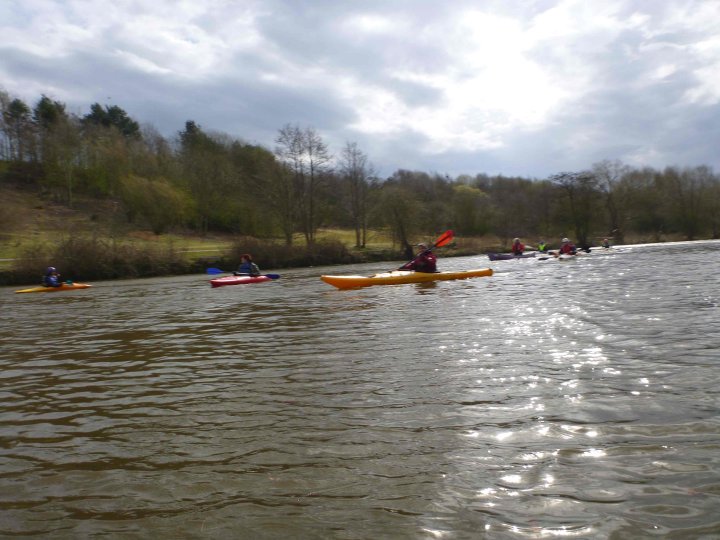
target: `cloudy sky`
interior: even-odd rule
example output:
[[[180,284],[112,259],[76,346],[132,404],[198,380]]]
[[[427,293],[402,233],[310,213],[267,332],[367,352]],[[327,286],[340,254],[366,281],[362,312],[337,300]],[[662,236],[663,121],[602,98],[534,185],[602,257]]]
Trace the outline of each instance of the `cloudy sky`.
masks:
[[[121,106],[133,118],[171,138],[191,119],[208,131],[216,131],[273,149],[278,130],[288,123],[316,129],[337,155],[347,141],[356,142],[383,177],[401,168],[449,175],[485,173],[541,178],[562,171],[579,171],[607,158],[635,166],[710,166],[720,171],[720,0],[11,0],[0,0],[0,89],[33,105],[42,94],[66,103],[69,111],[86,115],[92,103]]]

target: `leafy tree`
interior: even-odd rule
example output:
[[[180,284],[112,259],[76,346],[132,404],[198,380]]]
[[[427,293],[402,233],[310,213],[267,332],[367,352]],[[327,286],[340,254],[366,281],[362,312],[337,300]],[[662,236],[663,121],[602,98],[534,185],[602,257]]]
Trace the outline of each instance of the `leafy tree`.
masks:
[[[65,115],[57,117],[56,122],[43,131],[42,153],[42,161],[45,172],[45,186],[59,199],[64,201],[72,207],[79,176],[82,170],[82,163],[83,149],[79,123],[76,118]]]
[[[180,151],[180,158],[182,166],[182,173],[189,190],[196,202],[200,229],[203,234],[207,233],[211,225],[221,223],[227,226],[227,208],[225,196],[226,188],[224,184],[231,174],[231,169],[227,154],[223,146],[207,134],[193,121],[188,121],[183,132],[179,134],[181,146]],[[219,218],[220,213],[226,213],[225,217]]]
[[[126,111],[116,105],[104,107],[98,103],[94,103],[90,108],[91,112],[83,117],[83,124],[103,126],[107,128],[115,128],[124,136],[128,138],[138,138],[140,135],[140,128],[138,123],[130,118]]]
[[[488,213],[489,199],[488,195],[478,188],[462,183],[458,183],[453,186],[452,209],[452,222],[457,233],[467,235],[482,235],[488,232],[489,227],[488,218]]]
[[[598,202],[598,180],[592,173],[584,171],[575,173],[571,172],[558,173],[550,178],[558,184],[566,196],[566,209],[569,213],[579,246],[588,246],[592,222],[597,212]]]
[[[155,234],[160,234],[186,223],[192,214],[193,206],[190,198],[184,192],[173,186],[164,178],[159,178],[152,180],[132,175],[122,178],[121,187],[121,197],[129,220],[134,221],[137,216],[144,218],[149,224]]]
[[[663,187],[657,172],[650,167],[630,171],[622,180],[623,190],[625,194],[628,215],[627,220],[627,229],[640,233],[651,233],[655,241],[659,241],[663,232],[667,228],[665,215]]]
[[[420,206],[419,200],[414,192],[396,182],[387,181],[380,189],[378,203],[375,209],[381,223],[389,227],[394,241],[400,244],[407,258],[411,258],[413,254],[413,249],[410,243],[411,236],[418,233],[418,210]]]
[[[507,244],[510,239],[517,236],[527,236],[535,228],[530,218],[534,213],[533,209],[532,190],[533,185],[530,180],[518,178],[509,178],[500,176],[490,179],[485,188],[489,194],[493,209],[493,230],[500,238],[503,244]]]
[[[31,110],[25,102],[18,98],[12,99],[3,91],[0,95],[0,130],[4,135],[5,140],[4,153],[7,159],[13,161],[25,161],[34,157],[34,126],[31,115]]]
[[[117,130],[97,125],[86,125],[83,134],[83,172],[82,177],[85,190],[98,196],[108,195],[113,197],[117,194],[122,178],[132,173],[132,165],[134,161],[131,149],[131,142]]]
[[[670,167],[665,169],[664,174],[669,190],[670,211],[676,228],[684,233],[685,237],[689,240],[696,239],[701,229],[701,218],[704,204],[703,195],[703,188],[707,178],[711,176],[707,168],[701,168],[680,170]]]

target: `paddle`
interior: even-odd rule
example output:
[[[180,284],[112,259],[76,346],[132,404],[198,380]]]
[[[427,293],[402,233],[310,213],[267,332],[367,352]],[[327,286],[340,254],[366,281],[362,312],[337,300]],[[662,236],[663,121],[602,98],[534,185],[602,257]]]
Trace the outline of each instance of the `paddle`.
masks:
[[[407,266],[411,264],[416,260],[423,254],[431,251],[435,248],[444,246],[451,242],[454,236],[454,232],[452,230],[448,230],[440,236],[437,240],[431,247],[424,251],[420,253],[414,258],[410,261],[401,266],[398,270],[406,269]]]
[[[233,273],[217,268],[207,268],[206,273],[212,275],[222,274],[229,273]],[[261,274],[261,276],[265,276],[271,279],[279,279],[281,275],[277,274]],[[250,276],[250,274],[238,274],[244,276]]]

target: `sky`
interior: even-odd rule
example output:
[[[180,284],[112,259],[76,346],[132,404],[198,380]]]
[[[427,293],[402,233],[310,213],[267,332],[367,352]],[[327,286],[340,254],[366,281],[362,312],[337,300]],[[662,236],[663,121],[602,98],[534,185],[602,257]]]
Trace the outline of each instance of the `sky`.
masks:
[[[402,169],[450,176],[482,174],[544,178],[560,172],[583,171],[606,159],[634,167],[694,167],[705,165],[720,171],[720,0],[263,0],[0,0],[0,89],[33,105],[43,95],[65,103],[69,112],[85,115],[93,103],[120,106],[135,120],[172,139],[191,119],[207,132],[217,132],[274,150],[279,130],[289,124],[316,129],[336,157],[349,141],[356,144],[382,178]]]

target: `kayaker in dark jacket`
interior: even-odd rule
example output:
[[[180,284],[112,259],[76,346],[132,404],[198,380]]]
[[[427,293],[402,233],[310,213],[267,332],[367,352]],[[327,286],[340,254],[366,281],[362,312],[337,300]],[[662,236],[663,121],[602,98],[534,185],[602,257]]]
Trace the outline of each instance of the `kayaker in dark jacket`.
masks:
[[[261,272],[259,268],[252,260],[252,256],[249,254],[242,254],[241,257],[241,263],[234,275],[242,275],[259,276]]]
[[[61,287],[62,283],[60,279],[60,275],[57,271],[55,267],[48,267],[42,281],[43,285],[47,287]]]
[[[414,259],[400,268],[402,270],[413,270],[417,272],[432,273],[437,272],[436,263],[437,263],[437,259],[432,250],[428,248],[426,244],[421,243],[417,245],[421,251]]]

